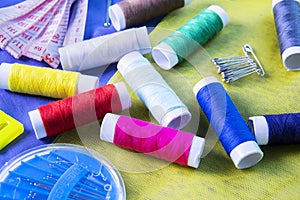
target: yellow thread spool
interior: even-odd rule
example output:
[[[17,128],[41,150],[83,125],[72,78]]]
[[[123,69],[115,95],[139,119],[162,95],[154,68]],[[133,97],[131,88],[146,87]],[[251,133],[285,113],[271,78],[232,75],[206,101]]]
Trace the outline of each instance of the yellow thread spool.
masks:
[[[10,143],[21,134],[25,131],[24,130],[23,124],[11,117],[2,111],[0,109],[0,150],[2,149]]]
[[[97,88],[99,80],[98,77],[83,75],[77,72],[64,71],[55,69],[32,66],[21,64],[11,64],[3,63],[0,67],[0,88],[7,89],[14,92],[25,93],[27,94],[45,96],[55,98],[64,98],[73,96],[76,94],[88,91]]]

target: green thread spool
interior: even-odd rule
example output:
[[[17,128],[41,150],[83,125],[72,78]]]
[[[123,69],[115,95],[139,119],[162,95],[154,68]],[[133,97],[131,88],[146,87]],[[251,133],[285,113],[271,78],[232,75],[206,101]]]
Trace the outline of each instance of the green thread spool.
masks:
[[[228,21],[228,16],[221,6],[213,5],[202,11],[196,16],[159,43],[156,47],[153,48],[152,53],[153,58],[158,65],[163,69],[167,70],[172,68],[178,63],[182,62],[186,58],[200,46],[204,44],[218,33],[227,25]]]

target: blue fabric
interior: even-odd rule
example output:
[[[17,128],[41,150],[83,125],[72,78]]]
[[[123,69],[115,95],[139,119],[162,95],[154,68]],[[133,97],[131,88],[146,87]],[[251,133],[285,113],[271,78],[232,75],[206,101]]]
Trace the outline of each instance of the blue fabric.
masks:
[[[47,104],[56,100],[54,99],[15,93],[1,89],[0,90],[0,109],[22,123],[25,129],[24,133],[6,147],[0,151],[0,168],[10,159],[21,152],[30,148],[45,144],[51,143],[55,138],[46,138],[41,140],[37,140],[34,133],[28,114],[29,111],[37,109],[39,106]],[[115,32],[114,26],[106,27],[103,26],[106,18],[106,9],[107,7],[105,1],[93,0],[89,0],[88,8],[88,12],[84,39],[88,39],[99,36]],[[44,62],[40,62],[27,58],[23,56],[18,60],[9,55],[6,51],[0,50],[0,63],[6,62],[7,63],[16,63],[14,62],[44,67],[50,67]],[[116,64],[113,64],[108,67],[99,75],[100,81],[99,86],[106,84],[109,79],[116,71]],[[17,3],[22,2],[22,0],[11,0],[9,1],[0,1],[0,8],[16,4]],[[155,19],[145,24],[150,27],[154,27],[158,23],[161,18]],[[121,0],[114,0],[113,3],[119,2]],[[62,69],[60,65],[58,69]]]

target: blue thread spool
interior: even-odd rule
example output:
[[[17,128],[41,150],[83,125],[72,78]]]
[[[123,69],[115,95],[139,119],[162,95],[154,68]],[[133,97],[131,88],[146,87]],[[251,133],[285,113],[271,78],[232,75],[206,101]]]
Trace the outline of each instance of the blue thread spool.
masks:
[[[275,22],[278,39],[279,44],[282,58],[284,66],[289,70],[300,70],[300,12],[300,6],[298,1],[294,0],[273,0],[272,2],[274,18]]]
[[[231,158],[237,168],[240,169],[248,168],[254,165],[260,161],[263,157],[263,153],[259,147],[256,141],[254,135],[250,131],[246,124],[227,93],[220,82],[214,77],[206,77],[198,82],[194,87],[193,91],[197,99],[199,104],[209,121],[223,146],[227,153]]]
[[[88,199],[92,200],[101,199],[109,199],[122,200],[126,198],[125,186],[119,173],[112,164],[100,155],[85,148],[75,145],[59,144],[61,145],[46,145],[26,151],[10,161],[1,169],[0,178],[0,199],[46,199],[50,200],[81,199]]]
[[[250,117],[248,121],[248,125],[251,130],[255,136],[259,145],[270,145],[293,144],[300,144],[300,113],[289,113],[285,114],[278,114],[270,115],[256,116]]]

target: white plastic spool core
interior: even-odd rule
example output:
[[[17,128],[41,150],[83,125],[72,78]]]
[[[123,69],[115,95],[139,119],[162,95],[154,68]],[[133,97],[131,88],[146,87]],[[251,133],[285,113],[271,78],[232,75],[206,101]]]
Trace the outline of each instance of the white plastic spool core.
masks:
[[[255,136],[258,144],[261,145],[267,145],[269,141],[269,129],[268,124],[265,117],[263,116],[254,116],[249,118],[250,125],[249,126],[251,130],[252,128],[253,133]]]

